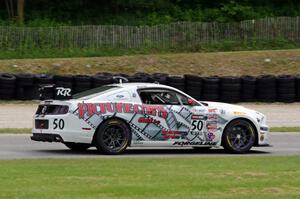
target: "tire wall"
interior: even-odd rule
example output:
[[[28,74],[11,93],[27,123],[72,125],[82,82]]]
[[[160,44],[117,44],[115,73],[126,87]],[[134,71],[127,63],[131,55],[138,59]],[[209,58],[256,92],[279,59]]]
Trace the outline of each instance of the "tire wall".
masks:
[[[183,91],[198,100],[209,101],[216,101],[232,103],[245,102],[283,102],[287,103],[296,102],[300,102],[300,75],[293,76],[289,75],[274,76],[272,75],[252,76],[230,77],[232,76],[220,77],[215,76],[209,77],[204,77],[193,75],[174,76],[162,73],[149,74],[143,73],[137,73],[133,75],[104,73],[98,73],[92,76],[84,75],[63,75],[31,74],[14,74],[0,73],[0,100],[28,100],[39,99],[39,90],[40,86],[51,84],[62,87],[72,88],[73,94],[108,84],[117,83],[113,76],[122,76],[127,78],[131,82],[144,82],[165,84],[176,88]],[[48,98],[53,98],[54,94],[50,91],[45,94]]]

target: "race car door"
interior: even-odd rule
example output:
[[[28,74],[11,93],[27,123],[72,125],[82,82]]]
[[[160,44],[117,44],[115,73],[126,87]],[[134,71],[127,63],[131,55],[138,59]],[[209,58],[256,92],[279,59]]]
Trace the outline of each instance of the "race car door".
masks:
[[[147,106],[157,106],[158,111],[162,109],[167,112],[167,116],[164,118],[158,116],[154,117],[150,116],[146,114],[143,116],[146,118],[140,118],[138,122],[144,122],[148,124],[143,128],[143,134],[147,134],[150,139],[149,141],[166,141],[172,142],[179,141],[187,141],[187,140],[195,142],[204,141],[206,136],[204,135],[205,129],[205,125],[204,121],[207,108],[204,106],[184,95],[174,90],[162,88],[144,88],[138,90],[143,105]]]

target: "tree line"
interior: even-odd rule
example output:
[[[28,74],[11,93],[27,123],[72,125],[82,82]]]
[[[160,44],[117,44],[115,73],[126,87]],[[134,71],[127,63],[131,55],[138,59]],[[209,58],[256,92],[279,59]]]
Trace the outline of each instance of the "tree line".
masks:
[[[276,16],[300,16],[300,1],[298,0],[200,0],[102,0],[9,0],[0,1],[0,26],[18,25],[37,26],[81,25],[86,24],[140,25],[148,25],[163,24],[181,21],[230,22]]]

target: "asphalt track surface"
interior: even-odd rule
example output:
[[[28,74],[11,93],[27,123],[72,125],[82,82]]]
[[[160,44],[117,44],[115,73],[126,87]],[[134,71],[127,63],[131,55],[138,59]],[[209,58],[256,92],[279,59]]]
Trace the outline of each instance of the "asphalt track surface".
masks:
[[[0,159],[30,159],[65,158],[108,158],[131,157],[135,158],[148,157],[190,157],[213,156],[273,156],[300,155],[300,133],[270,133],[270,139],[271,147],[253,147],[250,153],[244,154],[243,155],[229,154],[225,153],[222,148],[208,150],[210,152],[197,152],[191,148],[186,147],[174,148],[128,148],[124,154],[111,156],[98,154],[95,148],[91,148],[85,152],[73,152],[60,143],[51,143],[30,141],[30,134],[20,134],[16,135],[10,134],[6,134],[0,135]]]
[[[291,127],[295,127],[300,126],[300,103],[290,103],[286,104],[282,103],[261,104],[249,103],[238,104],[248,108],[256,110],[261,112],[267,116],[267,124],[271,127],[284,127],[282,126]],[[38,104],[8,104],[0,104],[0,128],[32,128],[32,122],[33,116],[37,108]]]

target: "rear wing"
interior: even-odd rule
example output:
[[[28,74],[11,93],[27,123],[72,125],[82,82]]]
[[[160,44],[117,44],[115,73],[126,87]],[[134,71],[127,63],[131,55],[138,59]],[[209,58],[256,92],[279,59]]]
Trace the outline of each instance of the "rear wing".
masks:
[[[71,99],[72,97],[72,89],[70,88],[59,86],[54,85],[56,84],[48,84],[50,85],[46,85],[40,86],[39,91],[39,99],[42,100],[54,99],[58,100],[62,100]]]

